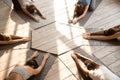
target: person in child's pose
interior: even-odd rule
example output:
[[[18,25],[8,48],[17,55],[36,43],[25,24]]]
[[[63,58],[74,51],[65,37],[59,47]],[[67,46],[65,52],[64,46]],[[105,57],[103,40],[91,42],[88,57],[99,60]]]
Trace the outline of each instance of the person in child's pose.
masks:
[[[83,33],[83,36],[82,34],[83,38],[87,39],[96,40],[108,40],[115,39],[120,37],[120,25],[116,25],[118,26],[115,26],[111,28],[110,28],[107,30],[103,30],[95,32],[87,33]]]
[[[78,1],[75,5],[74,14],[73,15],[73,19],[68,21],[68,23],[72,23],[75,24],[76,23],[84,17],[85,17],[85,16],[88,11],[89,9],[89,11],[93,11],[95,8],[96,0],[78,0]]]
[[[116,75],[103,65],[100,65],[94,61],[88,58],[83,56],[78,53],[72,53],[72,55],[71,55],[76,64],[78,68],[86,77],[91,77],[88,79],[92,80],[90,79],[95,80],[120,80],[120,78]]]
[[[29,37],[17,36],[13,35],[9,35],[2,33],[0,33],[0,45],[15,44],[13,43],[25,42],[29,41]]]
[[[33,0],[12,0],[12,1],[14,5],[14,9],[19,10],[21,10],[27,15],[34,20],[34,21],[39,22],[39,18],[38,20],[34,15],[34,13],[37,13],[42,19],[46,19],[46,17],[44,17],[38,8],[34,5]]]
[[[35,59],[38,55],[38,53],[39,52],[35,51],[32,56],[28,58],[25,64],[26,65],[18,65],[14,67],[12,71],[11,71],[6,79],[7,80],[26,80],[31,77],[31,76],[36,75],[41,72],[41,71],[44,67],[46,62],[49,57],[49,53],[45,53],[43,57],[43,59],[41,65],[38,66],[37,61],[36,63]]]

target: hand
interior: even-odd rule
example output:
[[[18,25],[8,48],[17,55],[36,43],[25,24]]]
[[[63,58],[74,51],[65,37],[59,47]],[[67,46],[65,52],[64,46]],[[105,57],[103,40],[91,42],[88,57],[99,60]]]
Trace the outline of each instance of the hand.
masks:
[[[47,60],[49,58],[50,54],[49,53],[45,53],[43,57],[43,58]]]
[[[37,22],[39,22],[39,19],[35,19],[37,18],[33,19]]]
[[[22,40],[24,42],[26,42],[30,40],[29,37],[23,37]]]
[[[68,20],[68,22],[70,25],[73,21],[72,20]]]
[[[41,18],[46,20],[46,17],[42,16],[41,17]]]
[[[39,51],[35,51],[32,55],[33,58],[35,58],[39,55],[38,52]]]
[[[83,38],[87,39],[91,39],[91,37],[90,33],[84,33],[82,34]]]
[[[77,23],[77,19],[75,19],[71,21],[73,22],[71,23],[76,24]]]

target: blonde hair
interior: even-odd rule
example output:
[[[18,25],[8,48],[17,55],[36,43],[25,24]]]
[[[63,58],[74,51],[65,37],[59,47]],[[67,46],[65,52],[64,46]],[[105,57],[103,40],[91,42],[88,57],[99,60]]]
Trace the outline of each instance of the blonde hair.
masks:
[[[14,72],[11,72],[7,78],[4,80],[24,80],[22,76]]]

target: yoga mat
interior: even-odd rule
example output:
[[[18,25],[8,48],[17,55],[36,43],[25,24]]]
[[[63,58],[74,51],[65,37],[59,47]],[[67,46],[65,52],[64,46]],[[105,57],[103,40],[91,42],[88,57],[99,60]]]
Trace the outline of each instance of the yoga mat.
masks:
[[[81,55],[93,60],[97,62],[98,63],[102,64],[99,60],[99,59],[92,55],[90,55],[87,53],[82,49],[80,48],[82,47],[79,47],[71,50]],[[76,66],[79,74],[77,74],[83,78],[82,80],[92,80],[90,78],[85,76],[81,70],[79,69],[77,65]],[[71,72],[75,75],[76,75],[72,70]],[[80,78],[80,80],[81,80],[81,79]]]
[[[92,14],[95,10],[94,11],[88,11],[85,17],[80,20],[79,23],[81,26],[84,26],[85,24],[89,19]],[[96,8],[94,9],[96,9],[101,2],[103,0],[96,0]]]
[[[45,20],[41,18],[38,14],[34,14],[34,15],[38,20],[39,18],[39,22],[36,22],[31,19],[31,18],[26,15],[21,11],[16,11],[19,16],[24,20],[27,22],[29,22],[32,29],[36,29],[42,27],[51,23],[55,22],[54,15],[54,0],[45,0],[43,1],[35,0],[34,4],[35,4],[38,9],[39,9],[43,16],[44,16],[48,19]]]
[[[50,56],[47,61],[42,71],[37,75],[31,77],[27,80],[44,80],[44,79],[46,75],[49,71],[50,69],[57,57],[53,55],[50,54]],[[40,66],[44,53],[45,55],[45,52],[43,52],[39,51],[39,56],[35,59]],[[33,51],[36,51],[32,49],[28,52],[28,56],[30,56],[31,55]]]
[[[88,39],[89,43],[88,45],[93,46],[120,46],[120,38],[118,38],[116,39],[109,40],[105,41],[93,40],[89,40]],[[103,28],[85,28],[86,32],[93,32],[97,31],[104,30]],[[88,44],[84,44],[82,45],[86,45]]]
[[[92,52],[90,51],[90,52],[88,52],[86,51],[87,46],[84,46],[84,48],[82,48],[82,46],[75,49],[73,49],[74,52],[78,52],[80,54],[88,58],[92,59],[92,60],[96,61],[96,62],[101,65],[101,64],[107,67],[109,70],[118,76],[117,72],[114,71],[114,69],[116,69],[118,66],[115,67],[110,67],[110,65],[113,65],[113,64],[116,65],[117,63],[113,63],[109,65],[108,63],[109,63],[109,61],[105,61],[105,60],[103,60],[103,57],[101,58],[96,55],[94,55],[99,52],[99,54],[101,54],[102,55],[103,54],[103,50],[105,50],[105,49],[103,49],[102,47],[100,48],[100,45],[98,51],[97,49],[95,49],[95,47],[97,48],[97,46],[89,46],[90,48],[93,48],[93,49],[91,49],[92,50]],[[111,53],[107,54],[107,56],[104,57],[104,58],[108,58],[108,55],[110,59],[110,56],[109,55],[111,55]],[[116,47],[112,47],[113,49],[112,50],[114,50],[114,48],[116,48]],[[105,53],[104,54],[106,54],[107,52],[105,51]],[[115,51],[120,52],[118,50]],[[110,50],[108,50],[108,53]],[[114,58],[111,56],[111,58]],[[109,47],[111,47],[109,46]],[[108,48],[106,47],[108,49]],[[100,51],[100,50],[102,50]],[[116,55],[117,56],[117,54]],[[86,48],[85,48],[86,47]],[[119,47],[118,47],[119,48]],[[110,49],[110,48],[109,49]],[[94,49],[95,49],[95,50]],[[92,53],[92,54],[91,53]],[[90,54],[90,55],[89,54]],[[100,56],[100,55],[99,55]],[[115,56],[115,55],[114,55]],[[107,60],[107,59],[106,59]]]
[[[5,2],[10,8],[12,5],[12,0],[3,0],[4,4]]]
[[[42,19],[41,18],[41,17],[36,14],[33,15],[40,20],[38,21],[40,22],[36,22],[31,19],[31,18],[26,15],[21,11],[17,11],[13,9],[13,11],[14,11],[25,21],[30,23],[31,28],[36,29],[42,27],[51,23],[55,22],[55,19],[54,16],[55,18],[54,14],[55,16],[54,11],[54,0],[42,0],[44,1],[35,0],[34,4],[35,4],[40,11],[47,19],[46,20]],[[10,8],[12,4],[12,0],[4,0],[5,4],[6,3]]]

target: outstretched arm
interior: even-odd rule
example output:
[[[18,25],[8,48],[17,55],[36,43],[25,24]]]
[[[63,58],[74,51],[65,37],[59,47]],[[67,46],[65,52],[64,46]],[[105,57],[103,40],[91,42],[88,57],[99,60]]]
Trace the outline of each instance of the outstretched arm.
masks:
[[[38,55],[38,51],[34,51],[32,55],[33,56],[31,56],[27,59],[25,64],[30,61],[35,59],[39,54]]]
[[[109,36],[97,36],[87,35],[83,35],[84,38],[87,39],[100,40],[104,40],[102,41],[114,39],[120,37],[120,32],[118,32],[114,34]]]
[[[23,12],[35,21],[38,22],[39,22],[39,20],[35,18],[32,14],[28,12],[26,8],[22,8]]]
[[[78,60],[77,55],[73,53],[72,55],[71,53],[71,55],[77,66],[80,71],[83,72],[84,75],[89,76],[89,70],[86,68],[85,68],[83,64],[85,64],[80,60]]]
[[[49,56],[49,53],[46,53],[43,57],[43,59],[41,65],[36,69],[34,69],[32,73],[34,73],[31,75],[35,75],[41,72],[41,71],[45,65],[46,62]]]
[[[74,20],[73,19],[73,24],[74,24],[80,20],[84,17],[85,17],[86,14],[89,8],[89,6],[86,6],[84,10],[83,14]]]
[[[30,40],[27,39],[16,39],[16,40],[4,41],[0,41],[1,46],[2,45],[11,44],[22,42],[26,42]]]
[[[38,8],[34,5],[33,5],[39,15],[42,19],[46,19],[42,14]]]
[[[96,62],[91,59],[81,55],[78,53],[74,53],[78,58],[84,62],[84,61],[88,60],[95,63]]]

